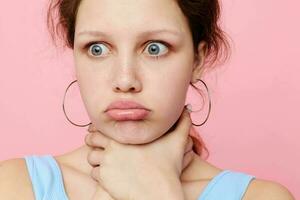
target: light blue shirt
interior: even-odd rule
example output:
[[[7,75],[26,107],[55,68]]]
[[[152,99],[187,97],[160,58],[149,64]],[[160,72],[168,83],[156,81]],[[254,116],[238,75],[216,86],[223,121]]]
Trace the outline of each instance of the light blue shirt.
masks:
[[[27,167],[31,180],[35,197],[36,200],[69,200],[65,191],[62,175],[58,164],[54,158],[50,155],[36,156],[38,155],[32,155],[30,156],[25,156],[26,163]],[[207,185],[197,200],[241,200],[251,180],[255,178],[255,176],[247,174],[240,172],[229,170],[223,170],[212,179]]]

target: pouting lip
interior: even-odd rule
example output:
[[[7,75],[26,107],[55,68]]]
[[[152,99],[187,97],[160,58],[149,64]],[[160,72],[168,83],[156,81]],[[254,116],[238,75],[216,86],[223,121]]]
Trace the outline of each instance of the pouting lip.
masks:
[[[109,105],[105,111],[105,112],[111,109],[135,109],[133,108],[138,109],[144,109],[149,111],[151,110],[138,103],[133,101],[123,100],[118,100],[120,101],[115,101],[110,104]]]

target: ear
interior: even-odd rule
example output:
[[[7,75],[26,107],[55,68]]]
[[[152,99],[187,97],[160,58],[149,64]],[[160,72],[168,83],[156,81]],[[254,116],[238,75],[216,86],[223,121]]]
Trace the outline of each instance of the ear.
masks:
[[[202,76],[203,71],[204,67],[204,63],[207,51],[206,41],[201,41],[198,46],[198,51],[195,55],[195,58],[193,67],[193,71],[191,81],[193,83],[195,83],[199,81],[196,79],[200,79]]]

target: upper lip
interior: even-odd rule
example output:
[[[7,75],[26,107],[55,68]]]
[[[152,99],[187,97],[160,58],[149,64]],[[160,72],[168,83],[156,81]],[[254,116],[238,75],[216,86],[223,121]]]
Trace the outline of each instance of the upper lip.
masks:
[[[149,110],[149,109],[138,103],[134,101],[122,100],[118,100],[120,101],[115,101],[110,104],[109,105],[105,111],[105,112],[111,109],[142,109]]]

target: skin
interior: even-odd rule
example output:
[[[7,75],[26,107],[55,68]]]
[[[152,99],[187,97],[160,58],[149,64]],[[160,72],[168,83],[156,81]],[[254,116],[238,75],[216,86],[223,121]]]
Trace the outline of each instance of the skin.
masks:
[[[92,155],[89,155],[88,159],[93,161],[92,164],[99,164],[101,167],[95,167],[92,172],[93,176],[108,193],[115,199],[121,200],[124,199],[150,199],[184,199],[184,193],[182,189],[180,177],[182,172],[183,163],[190,163],[193,159],[193,150],[184,154],[186,148],[188,143],[188,136],[191,125],[191,120],[188,112],[186,109],[182,114],[175,129],[154,142],[143,145],[125,145],[117,142],[105,136],[100,132],[92,132],[95,134],[89,136],[86,140],[88,144],[93,144],[93,138],[98,137],[102,144],[100,146],[105,150],[92,151]],[[158,181],[160,186],[160,190],[156,190]],[[99,197],[97,194],[95,200]],[[100,192],[103,192],[102,187]]]
[[[194,83],[201,77],[205,55],[205,42],[200,42],[197,54],[193,51],[192,36],[186,19],[177,4],[174,0],[113,0],[83,0],[78,11],[75,33],[74,50],[74,58],[77,78],[82,98],[91,121],[97,130],[106,137],[120,144],[143,144],[150,143],[160,138],[171,129],[180,115],[185,102],[187,90],[190,82]],[[94,149],[89,146],[84,145],[74,150],[54,157],[59,165],[63,175],[64,186],[69,198],[73,200],[93,199],[96,191],[99,199],[103,196],[109,200],[108,193],[99,191],[99,184],[91,176],[92,167],[87,158],[89,154]],[[34,199],[33,190],[24,159],[20,158],[0,162],[0,199],[20,199],[29,200]],[[186,200],[192,200],[197,199],[210,180],[223,171],[195,155],[194,159],[183,171],[180,178]],[[110,120],[103,112],[111,101],[125,99],[138,101],[151,110],[151,114],[145,120],[137,122],[118,122]],[[278,183],[259,179],[254,179],[242,200],[280,200],[290,200],[294,199],[288,190]],[[168,50],[165,56],[156,59],[146,50],[149,40],[161,40],[170,44],[170,48],[164,48],[163,44],[157,44],[164,50]],[[105,57],[93,57],[84,46],[91,41],[103,42]],[[180,38],[167,33],[161,33],[154,35],[140,35],[146,31],[152,31],[162,29],[171,29],[179,33]],[[84,35],[78,36],[81,31],[97,30],[107,33],[109,37]]]
[[[172,0],[140,1],[126,1],[126,5],[119,1],[110,1],[84,0],[79,7],[75,27],[74,55],[77,79],[84,103],[94,127],[105,136],[120,144],[144,144],[152,142],[168,132],[178,119],[182,111],[185,101],[188,87],[194,74],[200,72],[194,69],[201,66],[195,56],[191,34],[187,21],[176,2]],[[104,112],[109,103],[118,99],[136,100],[152,111],[146,119],[137,121],[116,121],[108,117]],[[116,195],[116,180],[111,188]],[[91,34],[92,31],[100,31],[104,34]],[[101,50],[99,54],[92,49],[96,47]],[[166,31],[153,34],[153,31],[162,30]],[[102,177],[110,177],[104,173],[102,168]],[[157,51],[150,51],[151,44]],[[200,52],[204,54],[202,42]],[[115,196],[125,197],[124,193]],[[179,177],[177,173],[177,182],[180,183]],[[135,185],[142,185],[140,182]]]
[[[106,136],[120,143],[129,144],[142,144],[151,142],[160,137],[172,127],[181,114],[185,101],[188,87],[190,82],[200,77],[200,73],[203,62],[199,62],[199,59],[195,59],[195,54],[193,50],[191,33],[188,27],[186,19],[175,1],[171,0],[155,0],[151,1],[145,0],[138,1],[132,0],[126,1],[126,4],[121,1],[99,0],[83,0],[78,10],[77,21],[75,31],[74,56],[77,78],[83,100],[91,121],[96,128]],[[147,118],[141,121],[116,121],[109,118],[104,111],[111,102],[119,99],[132,100],[139,102],[152,111]],[[179,36],[165,32],[152,35],[141,34],[153,30],[166,29],[176,31]],[[96,54],[88,50],[91,45],[85,46],[90,42],[97,42],[92,47],[102,48],[102,54]],[[93,30],[105,32],[108,36],[98,36],[86,34],[80,34],[84,31],[91,31]],[[199,46],[200,55],[196,58],[204,57],[204,43]],[[157,45],[159,49],[158,53],[149,51],[151,45]],[[170,44],[170,48],[159,42],[150,42],[150,40],[160,40]],[[153,56],[162,56],[157,58]]]
[[[84,0],[79,7],[75,27],[74,54],[76,73],[78,82],[84,103],[94,127],[105,136],[120,144],[143,144],[152,142],[168,132],[178,119],[182,111],[185,101],[188,87],[194,75],[199,75],[199,70],[195,70],[201,67],[193,49],[192,37],[186,19],[175,1],[171,0],[141,1],[126,1],[126,4],[115,1]],[[108,117],[104,112],[109,103],[118,99],[136,100],[152,111],[146,119],[137,121],[116,121]],[[149,32],[163,29],[167,31],[151,34]],[[91,34],[92,31],[102,31],[103,34]],[[154,45],[157,51],[151,52],[150,47]],[[204,54],[203,43],[201,43],[200,52]],[[96,47],[101,50],[99,54],[92,49]],[[109,177],[109,175],[102,174],[103,177]],[[110,185],[116,186],[116,182]],[[180,182],[178,173],[178,184]]]

